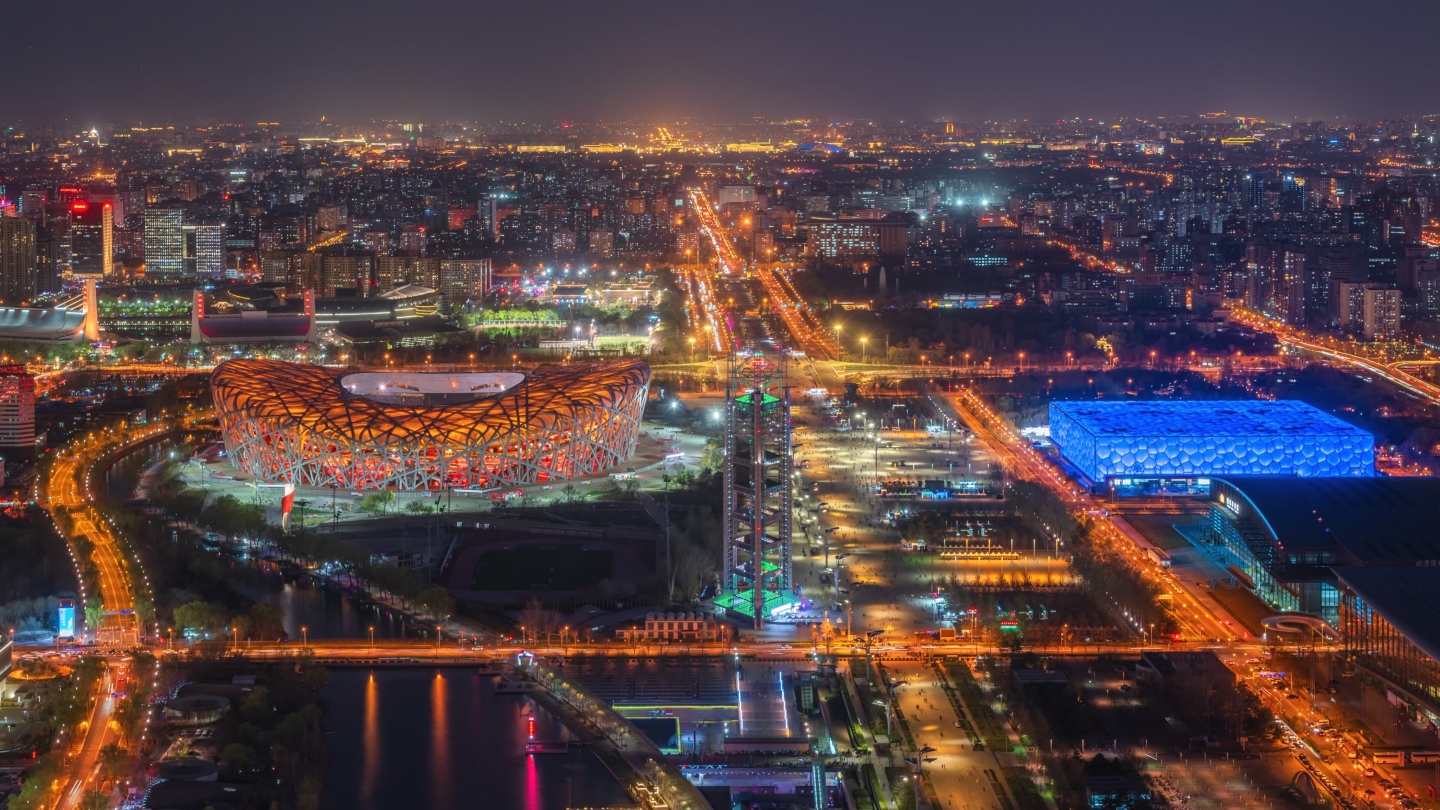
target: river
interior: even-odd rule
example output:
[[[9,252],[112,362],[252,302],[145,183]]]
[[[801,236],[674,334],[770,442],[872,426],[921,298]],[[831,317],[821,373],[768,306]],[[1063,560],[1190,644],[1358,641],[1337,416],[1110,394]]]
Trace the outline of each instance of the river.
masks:
[[[578,747],[565,754],[525,754],[530,716],[535,718],[535,740],[561,740],[566,733],[562,725],[522,695],[496,695],[493,678],[458,668],[413,669],[333,670],[323,696],[328,706],[326,730],[330,764],[324,806],[333,810],[384,810],[413,807],[434,810],[480,807],[502,810],[562,810],[568,807],[631,806],[627,793],[590,751]]]
[[[329,771],[323,806],[332,810],[408,808],[435,810],[476,807],[522,810],[563,810],[568,807],[633,806],[625,790],[587,749],[577,747],[565,754],[527,754],[524,749],[533,716],[536,741],[564,739],[564,727],[524,696],[495,694],[493,679],[465,669],[447,668],[384,669],[335,669],[324,692]],[[285,629],[291,638],[300,638],[302,625],[310,639],[367,638],[373,626],[375,639],[413,636],[399,614],[379,606],[357,604],[338,590],[307,582],[289,583],[248,570],[231,580],[232,589],[251,599],[283,607]],[[119,459],[106,473],[107,496],[117,500],[129,499],[142,472],[177,444],[167,441],[144,446]],[[245,569],[245,564],[232,559],[230,564]]]

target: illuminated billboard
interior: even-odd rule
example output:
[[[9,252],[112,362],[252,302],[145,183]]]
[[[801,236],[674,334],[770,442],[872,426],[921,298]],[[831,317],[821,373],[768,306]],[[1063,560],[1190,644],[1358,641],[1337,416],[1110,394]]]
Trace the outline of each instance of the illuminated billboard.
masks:
[[[61,598],[58,605],[57,616],[57,637],[64,639],[75,638],[75,603],[73,598]]]

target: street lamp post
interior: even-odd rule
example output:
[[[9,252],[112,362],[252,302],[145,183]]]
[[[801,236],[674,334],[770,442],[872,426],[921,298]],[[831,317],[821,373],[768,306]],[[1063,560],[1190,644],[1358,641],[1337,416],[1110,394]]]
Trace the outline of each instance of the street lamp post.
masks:
[[[862,347],[862,364],[866,363],[866,352],[868,337],[861,337],[860,340]]]
[[[834,592],[834,601],[838,603],[840,590],[839,586],[840,582],[842,567],[842,560],[851,555],[848,553],[842,553],[835,556],[835,568],[833,580]]]
[[[308,648],[308,627],[302,625],[301,629],[302,633],[302,653]]]

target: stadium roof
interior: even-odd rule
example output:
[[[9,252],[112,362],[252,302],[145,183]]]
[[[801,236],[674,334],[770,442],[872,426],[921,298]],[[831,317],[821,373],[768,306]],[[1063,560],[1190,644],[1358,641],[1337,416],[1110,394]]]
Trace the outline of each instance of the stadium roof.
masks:
[[[377,297],[385,299],[399,301],[407,301],[415,299],[422,299],[428,296],[434,296],[438,294],[438,290],[414,284],[407,284],[384,292]]]
[[[1332,569],[1341,582],[1363,599],[1368,605],[1413,644],[1433,659],[1440,660],[1440,567],[1392,567],[1370,568],[1340,567]]]
[[[1394,565],[1426,560],[1440,560],[1440,478],[1418,477],[1319,477],[1225,476],[1221,479],[1238,489],[1260,513],[1282,545],[1290,549],[1341,547],[1357,565]]]
[[[284,312],[272,313],[260,309],[229,315],[207,315],[198,319],[199,336],[192,335],[192,339],[202,338],[212,341],[256,341],[305,340],[312,334],[312,319],[305,314]]]
[[[72,311],[59,307],[45,309],[33,308],[13,308],[0,308],[0,339],[39,341],[61,341],[78,339],[83,331],[85,312],[81,310]]]
[[[1051,407],[1067,415],[1087,431],[1098,437],[1110,435],[1133,437],[1229,436],[1240,437],[1341,435],[1363,437],[1372,436],[1369,432],[1302,402],[1289,400],[1216,400],[1212,401],[1119,401],[1052,402]]]

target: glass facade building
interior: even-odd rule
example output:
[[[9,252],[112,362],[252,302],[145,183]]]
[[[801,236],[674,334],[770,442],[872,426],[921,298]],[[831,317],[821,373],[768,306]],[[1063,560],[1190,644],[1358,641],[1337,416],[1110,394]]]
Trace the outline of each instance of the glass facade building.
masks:
[[[1416,708],[1426,717],[1434,732],[1440,715],[1440,616],[1440,566],[1389,568],[1335,568],[1342,590],[1339,612],[1339,627],[1343,635],[1346,655],[1354,663],[1389,682],[1419,704]]]
[[[1318,616],[1337,628],[1340,622],[1341,596],[1335,568],[1393,571],[1403,566],[1440,565],[1440,524],[1436,504],[1440,504],[1440,479],[1420,477],[1304,478],[1265,476],[1212,478],[1208,514],[1201,537],[1232,575],[1278,611],[1295,611]]]
[[[1118,478],[1205,477],[1228,475],[1328,476],[1374,476],[1374,438],[1370,433],[1299,401],[1167,401],[1163,402],[1051,402],[1050,407],[1050,435],[1063,461],[1093,487]]]
[[[147,275],[170,277],[183,275],[185,268],[185,252],[184,212],[177,208],[156,208],[147,208],[144,214],[144,246]]]
[[[1216,480],[1211,483],[1212,496],[1206,528],[1206,536],[1228,565],[1231,573],[1276,610],[1315,614],[1333,625],[1337,619],[1338,592],[1327,567],[1340,561],[1333,549],[1310,549],[1293,553],[1288,551],[1269,523],[1244,493],[1228,481]]]

